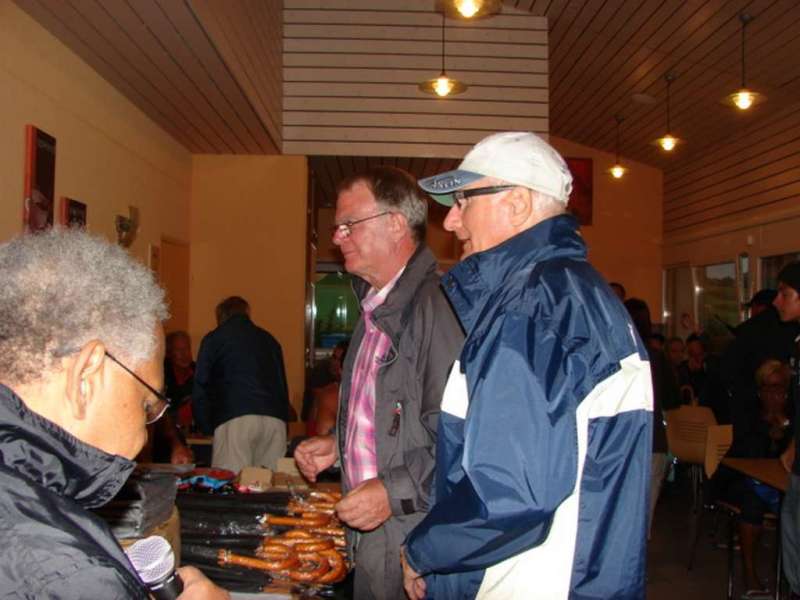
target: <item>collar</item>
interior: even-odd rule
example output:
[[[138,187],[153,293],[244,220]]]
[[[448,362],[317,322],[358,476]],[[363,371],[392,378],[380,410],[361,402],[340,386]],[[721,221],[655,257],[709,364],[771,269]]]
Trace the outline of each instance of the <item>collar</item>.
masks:
[[[390,281],[379,290],[373,287],[369,291],[361,303],[362,309],[365,313],[370,313],[383,303],[405,270],[405,264],[393,277]]]
[[[562,214],[545,220],[490,249],[470,255],[451,269],[442,279],[442,285],[466,331],[470,332],[474,327],[478,314],[491,293],[507,284],[509,280],[533,269],[539,262],[556,258],[569,258],[585,260],[587,255],[586,245],[579,231],[577,220],[569,214]]]
[[[49,420],[29,409],[18,395],[0,383],[0,468],[11,470],[30,482],[37,484],[56,494],[70,498],[86,508],[94,508],[107,502],[115,496],[133,471],[135,463],[123,457],[109,454],[83,442]]]

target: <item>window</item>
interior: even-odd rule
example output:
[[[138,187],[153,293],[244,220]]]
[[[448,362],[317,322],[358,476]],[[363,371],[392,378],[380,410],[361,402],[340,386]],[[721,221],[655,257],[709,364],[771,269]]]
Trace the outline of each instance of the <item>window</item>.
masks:
[[[800,252],[791,253],[766,257],[761,257],[761,288],[768,288],[777,289],[777,276],[780,271],[786,264],[800,260]]]
[[[695,292],[697,311],[697,321],[701,330],[705,333],[709,347],[709,352],[720,353],[732,338],[732,330],[740,321],[739,287],[737,281],[736,264],[731,262],[694,267],[695,283]]]

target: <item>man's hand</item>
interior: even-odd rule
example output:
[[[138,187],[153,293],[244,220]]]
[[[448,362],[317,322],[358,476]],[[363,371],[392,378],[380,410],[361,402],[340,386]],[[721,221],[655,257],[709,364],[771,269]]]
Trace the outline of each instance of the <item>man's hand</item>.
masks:
[[[335,507],[336,513],[340,520],[352,528],[364,531],[371,531],[378,527],[391,516],[391,509],[388,494],[383,482],[378,479],[370,479],[363,482],[347,494]]]
[[[295,461],[300,471],[309,481],[314,482],[318,474],[331,466],[335,463],[337,456],[337,451],[334,435],[326,435],[308,439],[299,444],[295,450],[294,455]]]
[[[190,464],[194,462],[194,455],[190,448],[179,441],[176,441],[171,450],[171,456],[170,460],[171,464]]]
[[[795,458],[795,452],[796,452],[794,440],[792,440],[784,453],[780,457],[781,462],[785,470],[790,473],[792,472],[792,468]]]
[[[203,573],[196,568],[191,566],[186,566],[178,569],[178,573],[183,581],[184,587],[183,592],[178,596],[178,600],[230,600],[230,594],[226,591],[218,587],[203,575]]]
[[[412,600],[424,600],[426,592],[426,585],[425,580],[412,569],[408,564],[405,558],[405,548],[401,547],[400,552],[400,556],[403,574],[403,580],[404,588],[408,597]]]

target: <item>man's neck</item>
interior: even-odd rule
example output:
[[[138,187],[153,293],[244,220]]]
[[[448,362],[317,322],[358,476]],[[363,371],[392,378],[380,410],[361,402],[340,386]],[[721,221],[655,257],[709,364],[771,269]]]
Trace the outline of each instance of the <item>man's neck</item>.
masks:
[[[400,270],[405,267],[413,255],[417,246],[410,242],[399,245],[396,251],[385,264],[376,276],[367,280],[374,289],[380,290],[394,278]]]

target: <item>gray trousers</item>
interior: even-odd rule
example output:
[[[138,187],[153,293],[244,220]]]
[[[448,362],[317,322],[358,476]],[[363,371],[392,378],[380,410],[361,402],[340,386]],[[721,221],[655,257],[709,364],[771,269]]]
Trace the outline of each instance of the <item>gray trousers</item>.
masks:
[[[245,415],[230,420],[217,427],[214,432],[212,459],[212,467],[228,469],[237,473],[246,466],[266,467],[274,470],[277,465],[277,460],[285,455],[287,447],[286,423],[278,418],[259,415]]]

